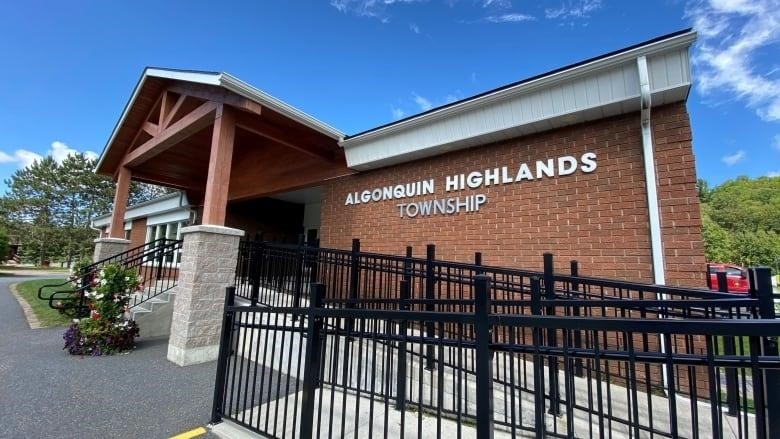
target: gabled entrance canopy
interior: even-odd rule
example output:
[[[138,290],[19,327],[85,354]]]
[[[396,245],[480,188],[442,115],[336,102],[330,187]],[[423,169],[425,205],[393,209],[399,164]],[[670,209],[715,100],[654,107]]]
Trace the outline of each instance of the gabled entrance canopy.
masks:
[[[352,173],[346,166],[344,154],[338,143],[344,134],[273,97],[225,73],[201,72],[146,68],[99,160],[96,172],[114,177],[117,181],[110,237],[120,237],[130,179],[185,190],[192,205],[204,204],[202,224],[224,225],[226,202],[256,198],[308,186],[329,178]]]

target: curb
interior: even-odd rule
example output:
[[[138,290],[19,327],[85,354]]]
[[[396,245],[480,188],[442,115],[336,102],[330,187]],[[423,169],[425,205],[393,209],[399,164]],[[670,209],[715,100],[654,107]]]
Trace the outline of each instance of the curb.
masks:
[[[19,283],[15,283],[8,286],[11,293],[16,299],[19,303],[22,309],[25,316],[27,322],[31,329],[40,329],[44,327],[37,318],[34,313],[28,302],[21,296],[16,288]]]

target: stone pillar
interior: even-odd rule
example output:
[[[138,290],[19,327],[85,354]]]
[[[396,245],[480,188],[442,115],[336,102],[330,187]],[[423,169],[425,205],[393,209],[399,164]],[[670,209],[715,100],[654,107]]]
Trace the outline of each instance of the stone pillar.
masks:
[[[167,357],[173,363],[183,366],[216,360],[218,354],[224,303],[225,288],[233,284],[238,254],[239,240],[245,233],[241,230],[211,225],[200,225],[182,228],[183,247],[177,287]]]
[[[129,250],[130,244],[129,240],[118,238],[99,238],[94,240],[95,246],[93,256],[93,262],[97,262]]]

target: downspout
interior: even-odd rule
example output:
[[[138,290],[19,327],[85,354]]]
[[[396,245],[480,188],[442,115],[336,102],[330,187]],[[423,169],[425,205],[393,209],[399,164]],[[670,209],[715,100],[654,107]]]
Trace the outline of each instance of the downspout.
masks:
[[[651,248],[654,284],[665,285],[665,268],[662,241],[658,200],[652,136],[651,129],[651,92],[646,57],[641,55],[637,60],[640,84],[641,126],[646,188],[650,228]]]
[[[642,144],[643,152],[648,213],[649,220],[653,276],[654,284],[665,285],[665,266],[660,221],[660,213],[658,201],[654,154],[651,126],[651,91],[646,56],[639,56],[637,60],[640,88],[641,126]],[[662,368],[663,387],[668,388],[669,379],[666,368]],[[664,337],[659,337],[661,353],[666,354],[667,348]],[[668,301],[668,295],[662,293],[660,299]],[[663,314],[659,318],[666,318]]]

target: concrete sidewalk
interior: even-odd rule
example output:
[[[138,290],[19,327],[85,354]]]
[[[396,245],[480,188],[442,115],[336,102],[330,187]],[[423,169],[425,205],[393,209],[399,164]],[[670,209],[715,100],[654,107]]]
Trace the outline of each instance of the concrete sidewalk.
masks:
[[[9,284],[31,279],[51,277],[26,272],[26,276],[0,277],[0,438],[41,437],[56,438],[165,438],[207,424],[210,417],[216,362],[181,368],[166,360],[167,339],[139,339],[138,348],[130,354],[105,357],[85,357],[71,356],[62,350],[64,328],[30,329],[18,303],[8,289]]]

